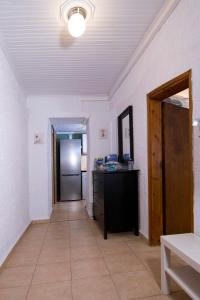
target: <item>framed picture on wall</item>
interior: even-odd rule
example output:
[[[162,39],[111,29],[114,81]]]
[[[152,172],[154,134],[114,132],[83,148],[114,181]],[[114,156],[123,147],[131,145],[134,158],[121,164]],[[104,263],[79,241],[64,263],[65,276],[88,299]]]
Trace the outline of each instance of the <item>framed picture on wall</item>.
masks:
[[[107,139],[108,135],[108,130],[104,128],[100,129],[99,130],[99,138],[102,139]]]

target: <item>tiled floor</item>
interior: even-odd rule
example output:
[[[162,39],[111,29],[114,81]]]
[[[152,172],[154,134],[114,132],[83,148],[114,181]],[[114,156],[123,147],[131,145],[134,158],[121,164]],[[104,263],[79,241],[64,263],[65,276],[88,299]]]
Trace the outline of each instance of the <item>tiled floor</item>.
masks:
[[[93,220],[88,219],[87,215],[84,208],[83,201],[79,202],[62,203],[55,206],[51,219],[50,224],[40,224],[31,226],[17,245],[12,253],[7,260],[0,273],[0,300],[71,300],[96,300],[139,299],[160,300],[165,299],[184,300],[189,299],[184,293],[179,291],[175,285],[173,285],[174,293],[169,297],[161,296],[160,285],[160,251],[159,247],[150,248],[142,238],[135,237],[132,233],[116,234],[110,234],[108,240],[103,240],[101,231]],[[176,258],[174,260],[176,264],[180,263]]]

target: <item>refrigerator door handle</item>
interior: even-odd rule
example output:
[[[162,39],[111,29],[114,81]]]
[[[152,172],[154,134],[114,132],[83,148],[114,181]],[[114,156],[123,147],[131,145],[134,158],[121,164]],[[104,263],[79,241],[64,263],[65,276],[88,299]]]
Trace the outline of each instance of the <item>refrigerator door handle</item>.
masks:
[[[67,176],[80,176],[82,174],[78,173],[80,174],[63,174],[61,175],[66,177]]]

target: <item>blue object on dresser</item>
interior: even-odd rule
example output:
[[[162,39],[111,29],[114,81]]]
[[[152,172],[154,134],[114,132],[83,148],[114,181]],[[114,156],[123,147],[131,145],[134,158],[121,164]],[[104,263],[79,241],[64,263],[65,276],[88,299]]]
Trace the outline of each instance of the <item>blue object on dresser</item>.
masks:
[[[116,154],[111,154],[105,157],[105,162],[113,161],[117,162],[118,160],[118,155]]]
[[[123,154],[123,157],[124,161],[129,161],[130,159],[130,154]]]

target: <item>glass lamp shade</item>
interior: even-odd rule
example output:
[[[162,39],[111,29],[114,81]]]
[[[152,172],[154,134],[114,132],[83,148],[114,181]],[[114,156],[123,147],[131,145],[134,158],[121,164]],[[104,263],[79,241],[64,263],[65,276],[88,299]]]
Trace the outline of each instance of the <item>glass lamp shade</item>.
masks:
[[[71,15],[68,21],[68,30],[70,34],[74,37],[79,37],[84,33],[86,28],[86,24],[84,16],[80,13],[78,12]]]

